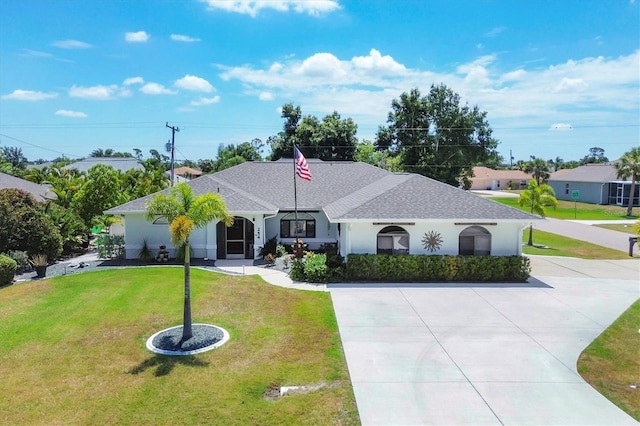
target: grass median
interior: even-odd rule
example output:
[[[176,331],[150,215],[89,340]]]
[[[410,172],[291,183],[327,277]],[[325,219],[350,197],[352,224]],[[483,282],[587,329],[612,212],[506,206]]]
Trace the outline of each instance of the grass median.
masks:
[[[640,421],[640,352],[640,340],[638,334],[638,324],[640,324],[640,300],[637,301],[583,351],[578,361],[578,371],[586,381],[611,401],[630,415],[636,420]]]
[[[523,237],[523,254],[572,257],[587,259],[629,259],[628,253],[608,248],[555,234],[533,229],[533,240],[534,246],[527,246],[529,230],[525,229]],[[636,249],[633,257],[637,257],[640,250]],[[536,245],[544,246],[546,247],[536,247]]]
[[[231,339],[219,349],[193,356],[169,357],[152,354],[145,347],[146,339],[158,330],[182,324],[183,269],[173,267],[153,267],[107,270],[21,283],[0,289],[0,359],[1,420],[6,424],[359,424],[359,419],[329,293],[300,291],[270,286],[257,277],[231,276],[192,269],[193,323],[210,323],[229,330]],[[271,399],[274,388],[293,385],[318,386],[317,390]]]
[[[550,218],[563,219],[592,220],[607,220],[638,219],[637,208],[634,212],[634,216],[626,217],[626,207],[611,205],[598,205],[588,203],[558,200],[558,206],[556,209],[550,208],[546,208],[546,216]],[[523,211],[530,212],[530,208],[519,206],[517,197],[495,197],[490,199]]]

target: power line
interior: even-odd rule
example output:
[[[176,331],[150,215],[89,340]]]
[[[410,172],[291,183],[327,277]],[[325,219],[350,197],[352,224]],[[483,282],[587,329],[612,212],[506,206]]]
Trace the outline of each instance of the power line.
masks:
[[[0,136],[21,143],[41,149],[59,154],[61,154],[66,157],[74,157],[81,158],[82,156],[75,155],[69,154],[59,151],[48,148],[35,144],[22,140],[15,138],[5,134],[0,134]]]

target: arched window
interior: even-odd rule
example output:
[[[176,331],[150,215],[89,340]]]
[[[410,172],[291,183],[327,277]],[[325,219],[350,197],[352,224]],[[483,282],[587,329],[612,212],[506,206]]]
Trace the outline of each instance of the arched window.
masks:
[[[481,226],[471,226],[464,229],[459,235],[459,255],[467,255],[486,256],[491,254],[491,233]]]
[[[297,227],[294,213],[290,213],[282,217],[280,224],[280,238],[292,238],[296,237],[303,238],[315,238],[316,234],[316,221],[314,217],[307,213],[297,213]]]
[[[377,236],[377,254],[409,254],[409,233],[401,227],[397,226],[388,226],[380,230]]]

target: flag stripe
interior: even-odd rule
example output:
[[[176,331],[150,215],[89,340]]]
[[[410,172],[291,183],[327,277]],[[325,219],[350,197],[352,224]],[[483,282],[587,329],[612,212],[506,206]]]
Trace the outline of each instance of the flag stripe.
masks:
[[[310,181],[312,176],[311,175],[306,159],[303,154],[299,151],[297,147],[295,147],[296,163],[296,173],[301,179],[305,180]]]

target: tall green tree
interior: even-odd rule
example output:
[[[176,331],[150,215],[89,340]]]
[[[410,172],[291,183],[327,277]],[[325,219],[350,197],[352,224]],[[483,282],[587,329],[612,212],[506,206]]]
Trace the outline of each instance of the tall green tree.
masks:
[[[518,201],[520,206],[530,208],[530,213],[539,215],[542,217],[546,217],[546,208],[550,206],[555,209],[558,204],[553,188],[547,184],[538,184],[535,179],[530,179],[527,189],[523,190]],[[533,229],[530,224],[529,231],[528,245],[533,246]]]
[[[445,85],[431,85],[429,93],[425,96],[416,88],[392,101],[391,109],[387,121],[388,125],[379,127],[375,143],[378,150],[387,150],[390,154],[401,156],[402,167],[406,171],[421,174],[457,187],[461,182],[466,187],[470,186],[473,167],[495,157],[498,141],[492,137],[492,130],[487,121],[487,113],[482,111],[476,106],[471,107],[467,104],[461,104],[460,96]]]
[[[604,163],[609,161],[607,157],[604,155],[605,151],[603,148],[597,147],[593,147],[589,149],[589,154],[588,154],[580,160],[580,165],[598,163]]]
[[[273,162],[281,158],[291,158],[293,154],[292,144],[296,143],[305,156],[309,158],[318,158],[325,161],[354,161],[357,145],[357,126],[351,118],[343,119],[337,111],[327,115],[321,120],[314,116],[309,115],[302,117],[300,107],[295,107],[291,104],[284,104],[282,111],[282,116],[285,120],[282,131],[277,136],[273,136],[267,139],[272,151],[270,158]]]
[[[640,147],[633,147],[630,151],[626,152],[615,165],[618,178],[625,180],[631,176],[631,181],[630,194],[627,208],[627,216],[632,216],[633,212],[633,207],[635,196],[636,183],[640,181]]]
[[[87,227],[91,227],[94,217],[102,215],[103,211],[129,201],[126,193],[122,192],[121,187],[120,172],[112,167],[102,164],[97,164],[88,170],[84,184],[73,197],[71,205],[72,210],[83,220]]]
[[[526,173],[531,174],[536,181],[539,186],[542,183],[546,183],[550,176],[550,171],[549,164],[541,158],[533,158],[531,161],[524,163],[523,170]]]
[[[218,194],[207,193],[196,197],[187,183],[180,183],[171,189],[169,194],[162,193],[155,195],[147,206],[146,217],[150,221],[160,217],[166,218],[169,223],[172,244],[176,249],[184,247],[184,297],[183,334],[181,340],[181,345],[193,337],[192,324],[190,278],[190,247],[189,238],[194,228],[200,228],[215,220],[223,221],[227,226],[231,225],[233,219],[227,210],[226,206]]]

